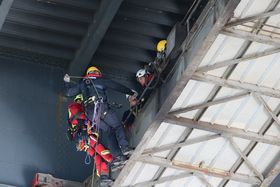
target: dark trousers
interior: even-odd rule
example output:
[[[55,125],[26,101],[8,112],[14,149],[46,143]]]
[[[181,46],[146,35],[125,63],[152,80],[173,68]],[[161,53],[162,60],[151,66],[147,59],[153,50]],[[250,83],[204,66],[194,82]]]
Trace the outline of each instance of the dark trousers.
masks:
[[[124,130],[124,128],[117,116],[116,112],[112,109],[108,109],[104,118],[100,120],[99,128],[100,130],[100,140],[104,146],[108,148],[112,154],[114,158],[122,154],[120,147],[125,147],[129,145]],[[88,116],[89,119],[91,120],[93,113],[93,108],[88,107],[87,109],[86,107],[86,112]]]

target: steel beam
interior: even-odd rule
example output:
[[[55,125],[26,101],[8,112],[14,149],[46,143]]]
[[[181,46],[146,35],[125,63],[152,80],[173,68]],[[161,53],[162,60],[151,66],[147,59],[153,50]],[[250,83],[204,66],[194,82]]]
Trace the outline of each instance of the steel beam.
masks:
[[[172,16],[166,12],[162,12],[158,13],[157,11],[149,11],[149,9],[144,12],[143,13],[143,8],[138,6],[132,5],[134,4],[125,3],[121,8],[119,13],[117,14],[119,15],[132,18],[136,20],[144,21],[149,20],[149,22],[156,24],[165,26],[172,27],[176,24],[177,21],[181,19],[181,16],[176,14]]]
[[[201,109],[211,106],[216,105],[227,102],[235,100],[237,100],[246,96],[249,95],[249,92],[242,92],[242,93],[232,96],[230,96],[218,99],[215,100],[210,102],[206,102],[201,104],[194,105],[183,108],[177,109],[174,110],[169,112],[168,114],[174,115],[187,112],[194,110]]]
[[[0,7],[0,32],[2,28],[7,16],[12,5],[14,0],[2,0]]]
[[[194,173],[194,174],[197,178],[201,180],[202,183],[206,183],[204,184],[208,187],[213,187],[209,181],[208,181],[204,175],[198,173]]]
[[[253,170],[254,172],[262,182],[264,179],[263,175],[259,172],[256,168],[247,157],[242,151],[239,147],[234,141],[232,137],[230,137],[229,140],[231,144],[239,155],[240,155],[247,165],[249,169]]]
[[[166,182],[173,181],[179,179],[185,178],[193,176],[193,174],[188,172],[186,173],[179,174],[177,175],[173,175],[165,177],[161,177],[160,179],[152,181],[149,181],[137,183],[133,185],[132,186],[135,187],[143,187],[152,186],[157,184],[161,184]],[[130,186],[126,186],[126,187],[130,187]]]
[[[116,47],[115,43],[111,41],[108,42],[108,41],[103,40],[102,44],[99,46],[98,51],[100,53],[106,54],[107,55],[120,57],[125,58],[127,58],[131,60],[135,60],[139,61],[148,62],[152,61],[154,58],[154,52],[136,47],[130,46],[123,44],[119,44],[118,42],[118,47]]]
[[[264,35],[252,33],[245,31],[228,28],[222,30],[221,33],[222,34],[229,36],[240,38],[242,39],[251,41],[261,43],[268,45],[272,45],[278,47],[280,47],[280,39],[278,38]]]
[[[135,33],[141,35],[152,37],[156,38],[158,40],[166,37],[170,31],[171,29],[171,27],[164,26],[151,23],[147,22],[139,21],[131,18],[118,15],[114,20],[111,25],[110,28],[112,28],[121,32],[128,32]]]
[[[187,128],[185,128],[185,129],[181,136],[177,142],[178,143],[180,143],[186,141],[189,136],[191,133],[193,129]],[[153,177],[152,181],[153,180],[158,180],[162,175],[166,169],[165,167],[160,167],[156,173]],[[175,157],[178,152],[179,152],[180,148],[178,149],[172,149],[166,158],[167,160],[171,160]],[[151,186],[146,186],[149,187]]]
[[[76,49],[79,45],[80,43],[80,39],[76,37],[73,37],[62,34],[50,32],[43,29],[38,29],[24,25],[15,24],[8,21],[5,23],[5,27],[2,28],[1,32],[6,34],[7,35],[14,36],[15,38],[19,38],[31,40],[53,45],[54,45],[60,48]]]
[[[280,90],[275,89],[267,87],[262,86],[258,86],[250,83],[242,83],[238,81],[225,79],[215,76],[204,74],[203,74],[195,73],[192,78],[195,80],[199,81],[203,81],[212,83],[218,85],[231,88],[244,90],[248,92],[255,92],[268,96],[273,97],[280,98]]]
[[[274,114],[272,110],[264,100],[259,94],[254,93],[252,94],[255,99],[261,104],[262,104],[267,112],[272,118],[276,123],[278,127],[279,129],[280,127],[280,121],[278,117],[277,118],[276,114]]]
[[[211,65],[203,66],[199,68],[195,71],[200,73],[209,71],[220,68],[225,67],[247,61],[252,60],[263,57],[278,53],[280,52],[280,48],[276,47],[278,48],[269,49],[262,52],[259,52],[244,56],[240,58],[230,60],[226,60],[219,62],[214,63],[216,64]]]
[[[183,56],[188,60],[187,67],[185,71],[173,89],[171,93],[167,98],[161,107],[154,120],[148,129],[145,133],[142,139],[136,148],[134,152],[114,183],[113,187],[119,187],[123,182],[127,176],[128,172],[132,169],[135,164],[135,162],[140,156],[144,150],[146,145],[150,140],[165,118],[165,116],[170,110],[173,105],[185,87],[202,60],[220,32],[223,27],[231,16],[233,11],[237,6],[241,0],[221,0],[217,5],[219,8],[215,9],[212,7],[216,7],[216,0],[210,0],[201,14],[203,17],[200,16],[198,27],[201,30],[196,30],[198,37],[189,41],[189,35],[183,43],[183,47],[182,54],[179,56]],[[190,50],[186,51],[187,44],[191,41],[196,45]],[[187,58],[187,54],[191,56],[190,58]]]
[[[137,0],[131,0],[126,3],[132,3],[130,4],[136,5],[141,7],[155,9],[156,6],[156,9],[161,11],[168,12],[172,12],[172,13],[184,15],[186,12],[186,10],[181,8],[178,4],[179,3],[183,6],[190,6],[192,2],[190,1],[184,1],[180,2],[178,1],[162,0],[159,4],[158,1],[142,0],[141,1]],[[188,4],[183,4],[186,3]]]
[[[157,165],[174,169],[181,170],[188,172],[216,177],[235,181],[252,184],[257,184],[258,186],[261,182],[258,178],[247,175],[241,174],[231,173],[227,171],[218,171],[214,169],[192,165],[187,163],[183,163],[176,161],[169,161],[163,158],[147,156],[147,157],[139,159],[140,162],[142,162]]]
[[[14,10],[15,9],[21,9],[37,15],[38,16],[45,15],[43,16],[48,16],[68,21],[81,22],[88,24],[91,22],[91,18],[93,17],[91,12],[85,12],[83,11],[70,9],[66,7],[57,5],[55,4],[45,3],[37,1],[23,0],[19,0],[21,1],[15,1],[13,5]]]
[[[230,27],[240,25],[244,23],[249,22],[251,21],[260,19],[269,17],[274,16],[278,14],[280,14],[280,8],[267,12],[262,13],[247,17],[230,22],[228,24],[227,23],[225,27]]]
[[[157,44],[157,39],[155,39],[152,37],[147,36],[126,31],[121,31],[117,29],[110,28],[106,34],[105,38],[104,36],[104,41],[107,42],[114,42],[127,45],[132,47],[136,47],[147,50],[154,51],[155,47]]]
[[[269,128],[273,125],[274,121],[270,115],[269,117],[259,131],[258,134],[263,135],[266,133]],[[251,141],[249,145],[243,150],[243,152],[245,155],[249,155],[257,144],[259,142]],[[243,159],[239,158],[234,164],[230,170],[230,172],[235,172],[240,167],[243,162]],[[224,181],[221,182],[218,187],[223,187],[228,182],[224,180]],[[276,109],[275,108],[274,113],[278,113],[279,115],[280,109],[280,105],[278,105]]]
[[[42,21],[42,17],[36,16],[33,15],[28,12],[25,12],[21,10],[15,10],[11,9],[10,12],[7,17],[7,21],[17,24],[25,25],[34,27],[35,28],[43,29],[48,31],[61,33],[63,34],[81,37],[86,33],[87,27],[86,25],[82,24],[74,24],[74,25],[68,22],[63,22],[59,20],[55,19],[51,19],[46,17],[44,17],[44,21]]]
[[[100,1],[101,0],[84,0],[80,1],[74,0],[66,0],[68,1],[64,0],[36,0],[42,2],[49,4],[60,4],[76,8],[85,9],[89,11],[98,9],[98,8]]]
[[[269,187],[273,181],[280,173],[280,160],[278,160],[278,161],[274,166],[272,169],[265,178],[263,182],[261,183],[260,187]]]
[[[218,134],[213,134],[215,135],[207,135],[200,137],[194,138],[187,140],[186,141],[181,143],[177,143],[169,144],[152,148],[151,148],[144,150],[143,154],[154,154],[160,152],[169,150],[174,149],[180,148],[181,147],[186,146],[211,140],[216,139],[222,137]]]
[[[209,122],[198,121],[194,121],[190,119],[181,117],[178,118],[174,116],[168,115],[164,122],[168,123],[178,125],[190,128],[198,129],[206,131],[215,132],[213,133],[221,134],[221,136],[227,137],[231,137],[233,136],[249,140],[254,141],[280,146],[280,139],[274,136],[266,135],[259,135],[258,133],[247,131],[246,133],[244,130],[237,128],[232,127],[228,128],[227,126],[219,124],[213,124]]]
[[[98,47],[111,23],[120,6],[123,1],[124,0],[102,0],[101,3],[100,7],[94,16],[94,19],[92,23],[89,27],[88,31],[82,42],[80,49],[77,51],[73,60],[70,64],[69,69],[69,73],[75,75],[79,75],[83,74],[86,68],[89,64]]]
[[[18,38],[14,38],[9,35],[4,34],[0,34],[0,46],[19,50],[32,52],[47,55],[53,57],[57,57],[63,59],[69,60],[73,57],[74,51],[75,50],[71,49],[63,48],[51,45],[47,45],[41,42],[29,40]]]

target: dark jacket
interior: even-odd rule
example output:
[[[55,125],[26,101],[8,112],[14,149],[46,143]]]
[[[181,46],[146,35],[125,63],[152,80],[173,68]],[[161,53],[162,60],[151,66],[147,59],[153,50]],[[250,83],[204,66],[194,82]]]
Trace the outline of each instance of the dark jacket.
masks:
[[[74,96],[80,93],[82,93],[85,102],[89,97],[96,96],[98,91],[99,96],[103,97],[103,101],[106,102],[107,100],[107,89],[111,89],[125,94],[132,95],[135,93],[130,89],[123,85],[112,80],[100,77],[101,78],[91,79],[84,79],[82,80],[78,83],[66,83],[66,91],[65,95],[68,96]]]

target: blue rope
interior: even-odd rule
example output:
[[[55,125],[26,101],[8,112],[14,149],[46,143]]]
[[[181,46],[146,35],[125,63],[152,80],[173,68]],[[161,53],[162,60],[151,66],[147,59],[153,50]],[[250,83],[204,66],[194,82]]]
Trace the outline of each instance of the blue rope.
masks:
[[[85,164],[88,165],[91,163],[91,158],[89,154],[87,154],[85,158]]]

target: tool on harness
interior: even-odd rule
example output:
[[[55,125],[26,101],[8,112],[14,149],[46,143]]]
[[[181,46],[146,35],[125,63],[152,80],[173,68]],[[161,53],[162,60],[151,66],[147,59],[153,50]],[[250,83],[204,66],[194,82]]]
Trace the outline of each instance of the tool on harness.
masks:
[[[86,107],[91,104],[93,104],[94,100],[95,102],[96,97],[94,96],[89,97],[86,101],[83,102],[83,103],[85,107]]]

